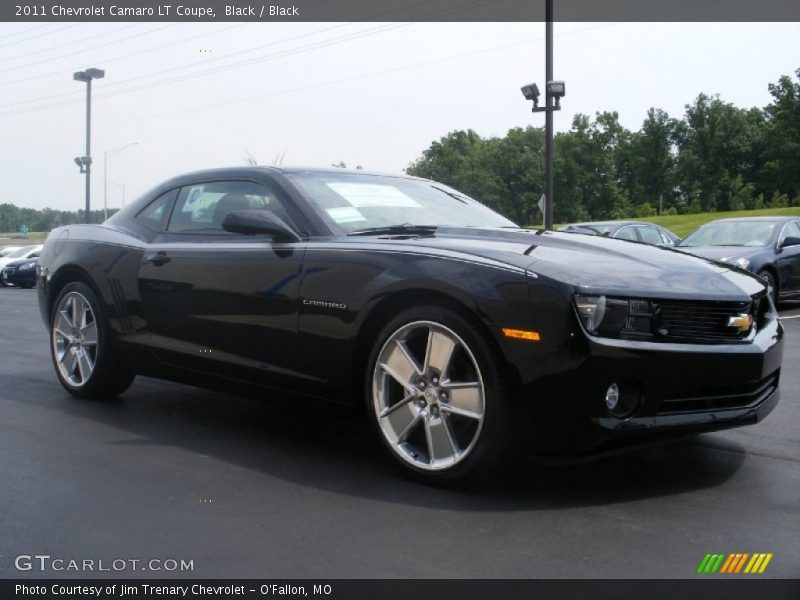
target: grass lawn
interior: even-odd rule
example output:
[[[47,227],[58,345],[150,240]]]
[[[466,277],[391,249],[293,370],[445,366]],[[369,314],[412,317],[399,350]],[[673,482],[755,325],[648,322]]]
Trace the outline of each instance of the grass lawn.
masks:
[[[25,239],[13,239],[12,236],[19,235],[14,233],[0,233],[0,247],[11,246],[26,246],[42,244],[46,238],[49,232],[30,232]]]

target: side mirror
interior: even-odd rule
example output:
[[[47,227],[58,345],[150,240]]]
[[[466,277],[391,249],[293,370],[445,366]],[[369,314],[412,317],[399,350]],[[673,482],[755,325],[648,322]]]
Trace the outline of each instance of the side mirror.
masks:
[[[252,235],[262,234],[271,235],[276,242],[295,242],[300,241],[300,237],[282,220],[271,212],[264,210],[247,210],[230,212],[223,221],[222,228],[226,231],[239,234]]]
[[[783,248],[791,246],[796,246],[800,245],[800,238],[796,237],[786,237],[780,245],[780,248]]]

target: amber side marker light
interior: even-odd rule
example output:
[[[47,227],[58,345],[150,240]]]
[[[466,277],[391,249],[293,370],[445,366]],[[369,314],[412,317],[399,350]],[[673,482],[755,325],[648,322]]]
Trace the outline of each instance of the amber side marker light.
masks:
[[[509,338],[519,339],[531,341],[540,341],[540,336],[538,332],[534,331],[520,330],[518,329],[502,328],[502,331],[505,336]]]

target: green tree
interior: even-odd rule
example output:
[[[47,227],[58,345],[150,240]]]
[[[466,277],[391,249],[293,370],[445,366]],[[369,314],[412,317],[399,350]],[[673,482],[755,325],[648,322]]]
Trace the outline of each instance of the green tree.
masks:
[[[620,124],[616,111],[597,112],[594,119],[577,113],[569,131],[556,134],[554,142],[554,209],[556,222],[565,222],[663,214],[746,209],[800,204],[800,70],[796,71],[797,81],[785,76],[769,87],[773,100],[766,108],[739,108],[716,97],[700,93],[681,119],[672,118],[661,109],[650,107],[639,131],[629,131]],[[477,198],[518,223],[542,222],[535,205],[542,193],[544,174],[544,134],[541,128],[513,128],[503,137],[483,138],[473,130],[455,131],[432,143],[408,169],[408,173],[441,181]]]
[[[659,214],[675,203],[674,183],[676,155],[675,141],[678,128],[678,122],[661,109],[650,108],[640,130],[631,135],[630,143],[620,149],[627,167],[623,170],[624,184],[633,203],[637,205],[644,202],[657,207]]]
[[[769,90],[774,100],[764,110],[767,119],[766,130],[766,142],[764,146],[764,155],[765,161],[761,178],[763,190],[768,197],[777,192],[782,192],[793,198],[800,198],[800,68],[794,73],[798,81],[794,81],[788,76],[782,76],[777,83],[769,85]]]
[[[629,197],[622,184],[622,171],[624,166],[619,159],[618,149],[629,143],[631,133],[619,124],[617,112],[597,113],[594,123],[585,115],[575,115],[571,131],[556,136],[554,143],[554,211],[556,221],[574,221],[589,218],[598,219],[621,218],[627,215],[630,209]]]
[[[693,105],[687,105],[684,122],[677,132],[679,151],[677,163],[677,177],[684,204],[698,200],[703,210],[710,211],[730,209],[732,182],[739,174],[745,183],[756,181],[760,162],[760,150],[764,133],[764,115],[759,109],[741,109],[723,101],[717,96],[711,97],[701,93]]]

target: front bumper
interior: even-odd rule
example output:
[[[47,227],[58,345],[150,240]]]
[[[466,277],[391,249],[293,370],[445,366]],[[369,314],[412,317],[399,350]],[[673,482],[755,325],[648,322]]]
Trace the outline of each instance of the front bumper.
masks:
[[[628,341],[577,335],[571,352],[574,368],[542,379],[523,387],[522,405],[532,425],[532,451],[537,454],[580,455],[607,451],[620,446],[635,445],[698,432],[711,431],[755,423],[765,418],[778,402],[784,331],[777,318],[772,318],[762,328],[751,343],[703,345]],[[617,383],[621,388],[634,391],[639,400],[633,413],[625,418],[612,417],[605,404],[605,392],[612,383]]]
[[[0,272],[0,281],[9,285],[34,285],[36,282],[36,268],[31,269],[21,270],[17,269],[3,268]]]

